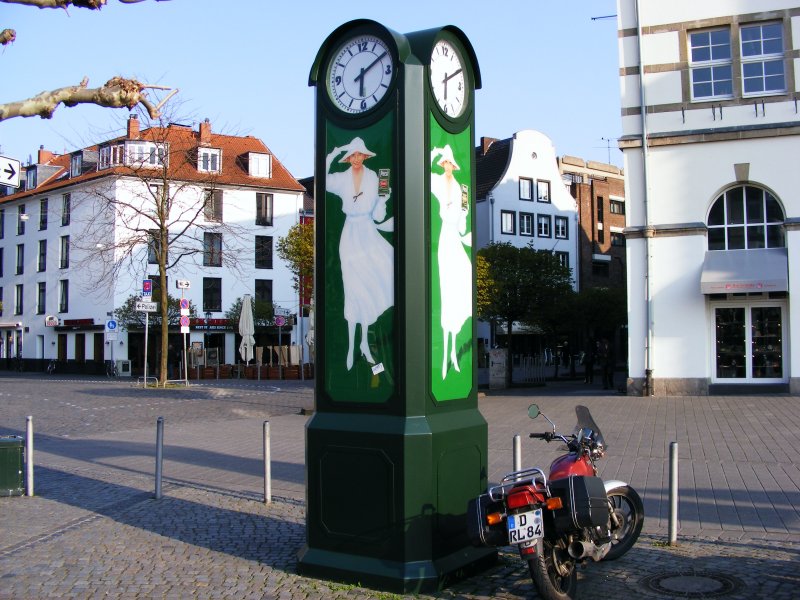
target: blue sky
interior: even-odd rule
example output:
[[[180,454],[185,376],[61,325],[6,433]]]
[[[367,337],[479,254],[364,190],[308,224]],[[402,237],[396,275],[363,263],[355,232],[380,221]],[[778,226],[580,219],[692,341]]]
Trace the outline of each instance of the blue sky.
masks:
[[[145,82],[179,88],[177,114],[181,123],[210,119],[215,132],[260,137],[297,178],[313,175],[314,93],[307,85],[311,65],[324,39],[339,25],[356,18],[371,18],[402,34],[449,24],[460,27],[474,45],[484,84],[476,95],[476,136],[505,138],[522,129],[539,129],[553,140],[558,153],[622,165],[622,157],[615,140],[621,131],[616,18],[591,20],[616,13],[616,0],[522,0],[438,2],[427,0],[348,2],[249,0],[175,0],[125,5],[112,0],[101,12],[77,9],[47,10],[3,4],[0,26],[17,30],[17,42],[0,50],[0,101],[22,100],[44,90],[77,84],[86,76],[92,88],[119,74]],[[14,118],[0,123],[0,154],[26,162],[42,146],[56,152],[70,151],[122,133],[128,110],[60,106],[51,120]]]

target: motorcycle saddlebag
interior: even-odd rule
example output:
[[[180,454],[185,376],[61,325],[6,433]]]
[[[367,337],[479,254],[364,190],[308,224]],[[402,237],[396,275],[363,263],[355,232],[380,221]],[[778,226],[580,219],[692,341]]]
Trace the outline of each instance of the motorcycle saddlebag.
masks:
[[[483,494],[478,497],[470,500],[467,509],[467,532],[471,545],[478,547],[485,546],[496,547],[508,545],[508,533],[505,519],[495,525],[488,525],[486,521],[486,515],[493,512],[504,512],[502,501],[492,501],[488,494]]]
[[[553,527],[558,532],[579,530],[587,527],[606,526],[609,518],[608,502],[603,480],[598,477],[572,475],[566,478],[550,481],[549,486],[552,497],[561,497],[564,508],[553,510]]]

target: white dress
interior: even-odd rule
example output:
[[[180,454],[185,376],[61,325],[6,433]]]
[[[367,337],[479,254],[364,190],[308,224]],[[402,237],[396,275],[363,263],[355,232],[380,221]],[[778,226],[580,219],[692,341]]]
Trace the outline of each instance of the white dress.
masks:
[[[326,180],[326,190],[342,198],[342,209],[346,217],[339,244],[339,250],[344,292],[344,317],[347,321],[361,323],[364,327],[374,323],[385,310],[394,305],[393,275],[394,271],[394,249],[379,232],[376,223],[384,220],[386,215],[386,199],[378,196],[378,177],[376,173],[364,166],[360,194],[355,192],[351,168],[344,172],[328,174]]]
[[[431,191],[439,203],[439,214],[442,220],[442,225],[437,249],[441,300],[441,325],[445,332],[458,333],[472,312],[472,292],[471,287],[472,267],[462,236],[466,229],[468,211],[462,209],[461,201],[462,195],[461,187],[454,177],[449,180],[444,174],[432,174],[431,179]],[[468,240],[466,245],[471,245]]]

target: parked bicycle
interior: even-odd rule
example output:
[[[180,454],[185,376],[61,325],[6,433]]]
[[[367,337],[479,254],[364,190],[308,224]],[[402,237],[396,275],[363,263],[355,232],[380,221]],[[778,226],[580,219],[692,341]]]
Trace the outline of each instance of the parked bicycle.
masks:
[[[110,360],[105,360],[106,368],[106,376],[110,378],[114,378],[118,377],[118,370],[115,363]]]
[[[46,370],[48,374],[48,375],[52,375],[55,372],[56,368],[56,363],[55,359],[51,359],[48,364]]]

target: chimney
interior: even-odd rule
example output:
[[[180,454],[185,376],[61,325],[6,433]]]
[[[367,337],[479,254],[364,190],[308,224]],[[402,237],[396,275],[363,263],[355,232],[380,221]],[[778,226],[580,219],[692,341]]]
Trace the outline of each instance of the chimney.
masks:
[[[46,164],[56,156],[52,151],[45,150],[43,145],[40,145],[38,152],[38,157],[37,164]]]
[[[210,121],[207,117],[199,126],[200,145],[210,145],[211,141],[211,126]]]
[[[487,153],[490,147],[494,142],[499,141],[495,138],[487,137],[481,137],[481,154],[484,155]]]
[[[127,139],[134,140],[139,139],[139,124],[137,115],[131,114],[127,123]]]

